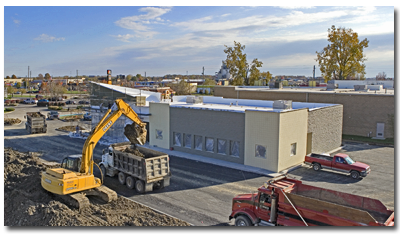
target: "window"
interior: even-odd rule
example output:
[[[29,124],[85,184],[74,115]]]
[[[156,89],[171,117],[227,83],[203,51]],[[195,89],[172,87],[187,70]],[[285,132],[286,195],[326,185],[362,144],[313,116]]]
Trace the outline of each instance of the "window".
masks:
[[[239,157],[239,141],[230,141],[230,155],[232,156]]]
[[[156,139],[158,139],[162,140],[163,139],[162,130],[155,129],[157,130],[155,130],[156,132]]]
[[[194,136],[195,142],[195,150],[202,150],[202,136],[198,136],[196,135]]]
[[[297,143],[293,143],[292,145],[291,143],[291,152],[290,156],[296,155],[296,153]]]
[[[214,152],[214,138],[212,138],[206,137],[205,140],[206,145],[205,147],[207,152]]]
[[[191,148],[191,141],[192,137],[191,139],[191,134],[184,134],[184,147],[187,148]]]
[[[181,146],[181,133],[174,133],[173,144],[176,146]]]
[[[220,154],[224,154],[225,156],[226,152],[226,147],[227,143],[226,143],[227,141],[223,139],[218,139],[217,144],[218,142],[217,149],[217,153]]]
[[[255,153],[255,157],[259,157],[266,158],[266,147],[261,145],[257,145],[256,143]]]

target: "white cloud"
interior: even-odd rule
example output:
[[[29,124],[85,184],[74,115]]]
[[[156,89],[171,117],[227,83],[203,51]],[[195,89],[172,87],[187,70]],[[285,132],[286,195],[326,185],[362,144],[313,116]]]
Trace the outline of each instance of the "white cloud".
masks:
[[[46,34],[42,34],[36,38],[34,38],[34,40],[38,40],[46,43],[49,42],[60,41],[64,41],[65,39],[66,38],[62,37],[57,38],[53,36],[50,36]]]
[[[144,37],[148,38],[153,36],[157,33],[150,30],[150,28],[146,25],[156,24],[165,21],[159,17],[169,12],[172,8],[168,7],[159,8],[155,7],[145,7],[138,10],[147,14],[124,17],[119,20],[115,22],[116,25],[123,28],[133,30],[136,35],[132,35],[128,34],[124,36],[119,35],[115,36],[121,40],[128,42],[130,38],[137,37]]]
[[[279,8],[286,9],[311,9],[316,7],[314,6],[278,6]]]
[[[13,21],[18,27],[20,25],[21,21],[19,20],[14,19]]]
[[[226,17],[232,14],[228,13],[226,14],[221,15],[221,17]]]

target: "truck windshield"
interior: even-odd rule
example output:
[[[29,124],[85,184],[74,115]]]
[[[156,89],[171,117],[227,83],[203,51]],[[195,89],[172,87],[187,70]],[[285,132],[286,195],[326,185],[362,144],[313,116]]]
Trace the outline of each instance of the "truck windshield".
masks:
[[[350,157],[346,157],[345,159],[348,164],[350,165],[354,163],[354,162]]]

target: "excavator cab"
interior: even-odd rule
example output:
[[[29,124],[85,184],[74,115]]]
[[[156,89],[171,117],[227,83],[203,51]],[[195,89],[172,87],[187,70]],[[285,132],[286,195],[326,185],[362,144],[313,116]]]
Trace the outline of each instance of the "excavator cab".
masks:
[[[78,172],[80,167],[81,161],[81,155],[72,155],[63,159],[61,166],[62,168],[77,172]]]

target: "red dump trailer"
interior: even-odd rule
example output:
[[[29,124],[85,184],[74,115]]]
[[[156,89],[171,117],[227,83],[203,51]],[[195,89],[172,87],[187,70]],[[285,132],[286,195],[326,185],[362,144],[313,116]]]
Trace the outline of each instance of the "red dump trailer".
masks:
[[[388,209],[379,200],[322,188],[312,186],[303,184],[302,181],[288,178],[284,175],[272,179],[266,182],[258,189],[258,193],[250,194],[243,194],[233,197],[232,212],[229,218],[230,221],[234,217],[236,226],[341,226],[394,226],[394,211]]]

